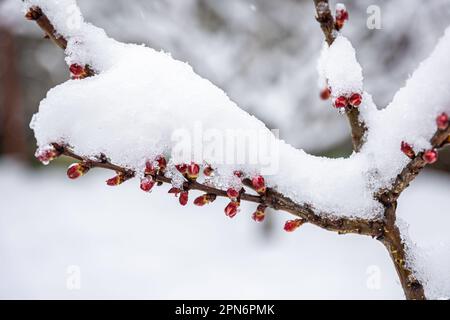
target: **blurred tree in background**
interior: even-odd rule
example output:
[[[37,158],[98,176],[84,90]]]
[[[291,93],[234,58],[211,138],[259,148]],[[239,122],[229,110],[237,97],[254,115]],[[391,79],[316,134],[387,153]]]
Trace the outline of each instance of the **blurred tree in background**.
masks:
[[[105,29],[111,36],[121,41],[141,43],[170,52],[177,59],[189,62],[199,74],[209,79],[223,89],[242,107],[262,120],[271,128],[279,128],[281,138],[312,153],[339,156],[351,151],[347,124],[328,104],[318,99],[316,60],[321,44],[317,39],[321,39],[320,31],[312,17],[314,11],[312,1],[302,0],[184,0],[137,0],[133,1],[115,0],[78,0],[86,19]],[[360,0],[346,3],[353,21],[343,32],[351,37],[357,49],[359,59],[365,71],[365,86],[381,109],[388,104],[395,92],[433,48],[450,18],[450,5],[447,0],[430,0],[425,4],[420,0]],[[16,153],[23,157],[32,155],[35,143],[27,124],[48,89],[69,78],[63,58],[63,53],[55,49],[52,44],[42,40],[42,34],[35,26],[24,22],[20,0],[0,0],[1,45],[0,130],[2,153]],[[381,10],[381,29],[367,28],[368,6],[376,4]],[[439,165],[448,170],[450,166],[448,151]]]

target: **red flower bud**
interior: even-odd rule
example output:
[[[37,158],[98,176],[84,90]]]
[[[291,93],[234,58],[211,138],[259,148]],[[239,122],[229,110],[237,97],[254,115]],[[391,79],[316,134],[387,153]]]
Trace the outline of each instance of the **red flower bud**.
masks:
[[[257,192],[261,194],[266,192],[265,179],[260,175],[253,177],[252,182],[252,184],[254,188],[256,191]]]
[[[193,162],[187,167],[187,177],[191,180],[195,180],[198,178],[200,170],[200,166],[197,164]]]
[[[434,149],[430,150],[428,150],[424,152],[423,157],[422,157],[424,161],[428,164],[432,164],[436,162],[438,158],[438,154],[436,150]]]
[[[349,99],[349,102],[351,106],[357,107],[361,104],[362,100],[362,96],[358,93],[353,93]]]
[[[237,170],[233,172],[234,176],[239,177],[237,178],[242,178],[243,176],[243,172],[238,170]]]
[[[208,165],[204,168],[203,172],[205,176],[210,177],[214,175],[214,169],[210,166]]]
[[[346,8],[343,4],[338,4],[340,5],[336,6],[336,17],[335,22],[336,20],[335,26],[338,31],[342,29],[345,23],[349,18],[349,16],[348,12]]]
[[[69,69],[73,77],[73,79],[80,79],[84,78],[87,74],[85,67],[75,63],[70,65]]]
[[[239,204],[238,202],[232,201],[225,207],[224,211],[226,216],[227,216],[230,218],[234,218],[238,212]]]
[[[89,171],[89,167],[88,167],[82,163],[74,163],[68,167],[67,174],[67,176],[71,179],[76,179],[82,176],[88,172]]]
[[[302,219],[297,219],[295,220],[290,220],[285,223],[284,230],[288,232],[292,232],[294,231],[302,225],[304,224],[304,220]]]
[[[252,218],[254,220],[257,222],[262,222],[265,218],[265,211],[267,207],[263,205],[259,205],[257,208],[257,210],[253,213]]]
[[[145,175],[155,175],[156,173],[156,169],[152,162],[150,161],[148,161],[146,162]]]
[[[158,157],[157,155],[156,162],[158,163],[159,171],[160,172],[164,172],[167,166],[167,162],[165,157],[163,155],[159,155]]]
[[[336,99],[334,103],[335,108],[343,108],[347,107],[348,103],[348,101],[346,97],[342,96],[341,96],[337,98]]]
[[[194,200],[194,204],[198,206],[203,206],[212,202],[216,199],[216,195],[214,194],[205,194],[203,195],[198,197]]]
[[[187,174],[187,170],[188,168],[187,164],[179,164],[175,166],[178,171],[182,174],[184,175]]]
[[[124,175],[122,173],[118,173],[117,175],[107,180],[106,181],[107,185],[110,186],[117,186],[121,184],[125,181]]]
[[[233,188],[229,188],[227,191],[227,195],[230,199],[235,200],[237,199],[239,195],[239,191],[238,191]]]
[[[55,159],[61,155],[61,153],[55,149],[53,148],[46,148],[48,149],[37,150],[36,154],[35,152],[35,157],[42,163],[46,165],[51,161]]]
[[[444,112],[437,117],[436,121],[437,125],[440,130],[445,130],[448,128],[449,124],[449,119],[448,115]]]
[[[154,186],[155,185],[155,181],[150,177],[146,177],[141,179],[140,188],[145,192],[150,192]]]
[[[187,191],[183,191],[180,193],[179,202],[182,206],[185,206],[188,202],[188,193]]]
[[[331,91],[330,88],[326,87],[328,88],[323,89],[320,93],[320,98],[323,100],[327,100],[329,99],[331,95]]]
[[[401,151],[407,156],[411,159],[415,158],[415,153],[412,147],[407,143],[403,141],[401,143]]]
[[[174,194],[175,196],[179,196],[178,195],[181,191],[181,189],[174,187],[173,187],[167,192],[170,194]]]

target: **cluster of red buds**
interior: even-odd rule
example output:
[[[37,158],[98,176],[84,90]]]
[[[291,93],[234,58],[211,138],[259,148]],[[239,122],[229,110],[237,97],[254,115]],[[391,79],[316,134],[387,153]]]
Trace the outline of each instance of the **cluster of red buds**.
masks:
[[[426,162],[427,164],[431,164],[435,163],[438,159],[438,153],[436,149],[431,149],[423,152],[422,156],[422,160]],[[438,129],[443,131],[448,129],[449,125],[449,116],[445,113],[441,113],[436,119],[436,124]],[[416,155],[411,145],[404,141],[401,141],[401,151],[407,156],[411,159],[415,159]]]
[[[48,147],[50,148],[40,149],[38,149],[35,154],[35,156],[42,164],[46,165],[50,163],[52,161],[60,156],[61,154],[59,151],[52,147]]]
[[[71,64],[69,68],[71,74],[71,78],[74,79],[83,79],[87,77],[88,76],[88,72],[86,66],[84,66],[74,63],[75,64]]]
[[[359,93],[353,93],[347,96],[343,95],[342,95],[338,97],[334,100],[334,107],[338,109],[344,109],[342,108],[352,107],[356,108],[360,106],[362,102],[362,95]],[[323,89],[320,93],[320,97],[322,100],[326,100],[330,99],[332,95],[332,91],[330,87],[327,86],[327,87]]]
[[[88,172],[90,168],[85,163],[81,162],[79,163],[75,163],[69,166],[67,172],[67,176],[71,179],[76,179],[84,175]]]
[[[336,30],[341,30],[344,26],[345,22],[349,19],[349,15],[347,10],[344,4],[340,3],[339,2],[336,6],[335,26]]]
[[[361,94],[357,93],[354,93],[349,96],[340,96],[335,99],[334,104],[335,108],[341,109],[342,108],[353,107],[357,108],[362,102],[362,98]]]
[[[301,219],[296,219],[294,220],[290,220],[285,223],[284,230],[287,232],[292,232],[299,228],[301,226],[305,223],[305,220]]]
[[[162,155],[158,155],[154,161],[155,162],[147,161],[146,163],[145,172],[144,170],[145,175],[151,175],[153,176],[159,174],[164,174],[165,171],[167,166],[167,162],[164,156]]]

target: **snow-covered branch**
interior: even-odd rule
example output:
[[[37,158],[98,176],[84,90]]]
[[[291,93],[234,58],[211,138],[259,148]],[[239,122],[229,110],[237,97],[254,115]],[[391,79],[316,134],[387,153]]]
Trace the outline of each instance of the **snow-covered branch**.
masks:
[[[286,222],[285,229],[290,232],[306,222],[331,231],[369,235],[383,242],[391,254],[407,297],[417,299],[425,298],[423,287],[411,268],[400,232],[395,222],[395,211],[397,198],[424,166],[437,160],[437,150],[448,142],[449,131],[447,115],[450,111],[450,77],[446,71],[450,69],[450,33],[449,29],[433,53],[419,68],[386,109],[378,111],[369,94],[362,90],[362,71],[351,43],[338,33],[348,18],[344,6],[338,6],[335,20],[326,0],[315,1],[317,16],[327,41],[319,63],[319,71],[326,90],[324,97],[332,96],[335,107],[345,110],[351,124],[355,153],[346,159],[330,159],[312,156],[294,148],[278,138],[260,121],[242,110],[218,87],[197,75],[188,64],[173,59],[170,55],[142,46],[120,43],[107,37],[103,30],[85,22],[74,0],[28,0],[24,2],[28,19],[35,20],[48,36],[65,50],[72,79],[50,90],[31,123],[38,143],[37,157],[45,163],[62,154],[79,161],[68,169],[69,178],[78,178],[95,167],[113,170],[117,174],[106,182],[113,187],[135,177],[141,180],[141,189],[148,192],[157,184],[166,183],[172,184],[171,192],[177,194],[182,205],[187,204],[189,191],[204,192],[193,202],[201,207],[219,196],[231,199],[224,212],[231,218],[237,214],[241,200],[252,202],[259,206],[252,218],[262,222],[267,207],[290,212],[298,219]],[[245,153],[236,159],[241,150]]]

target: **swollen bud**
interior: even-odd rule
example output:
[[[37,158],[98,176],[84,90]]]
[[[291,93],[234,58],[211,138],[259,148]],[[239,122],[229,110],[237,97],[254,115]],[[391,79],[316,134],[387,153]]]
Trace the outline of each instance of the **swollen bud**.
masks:
[[[354,107],[358,107],[362,102],[362,97],[359,93],[355,93],[351,95],[349,99],[349,104],[353,106]]]
[[[260,175],[253,177],[252,181],[252,185],[256,191],[257,192],[261,194],[265,193],[266,191],[265,181],[263,177]]]
[[[52,147],[49,148],[36,150],[35,156],[42,164],[46,165],[50,163],[51,161],[55,159],[61,155],[61,153]]]
[[[292,232],[296,230],[298,228],[306,222],[302,219],[296,219],[294,220],[290,220],[285,223],[284,230],[287,232]]]
[[[121,184],[125,181],[125,178],[123,174],[122,173],[118,173],[117,175],[107,180],[106,182],[108,186],[117,186]]]
[[[198,178],[200,170],[200,166],[197,164],[193,162],[191,164],[187,166],[187,178],[194,181]]]
[[[327,100],[329,99],[331,95],[331,91],[329,87],[328,87],[324,89],[320,92],[320,98],[323,100]]]
[[[403,141],[401,143],[401,151],[407,156],[411,159],[414,159],[416,155],[413,149],[407,142]]]
[[[346,97],[344,96],[339,96],[341,97],[336,98],[334,102],[335,109],[336,108],[343,108],[347,107],[348,103],[348,101]]]
[[[152,177],[146,177],[141,179],[140,188],[145,192],[150,192],[154,186],[155,184],[155,182]]]
[[[188,191],[182,191],[180,194],[179,199],[179,203],[183,206],[185,206],[188,202]]]
[[[234,176],[236,176],[238,178],[242,178],[244,174],[243,173],[242,171],[237,170],[233,172]]]
[[[434,149],[430,150],[425,151],[422,157],[424,161],[428,164],[432,164],[436,162],[438,158],[438,154],[436,150]]]
[[[232,201],[225,207],[224,211],[226,216],[227,216],[230,218],[234,218],[238,212],[239,204],[238,202]]]
[[[203,173],[204,175],[208,177],[210,177],[214,175],[214,169],[210,166],[208,165],[204,168]]]
[[[81,79],[87,76],[87,73],[85,67],[75,63],[70,65],[69,69],[72,75],[72,78],[75,79]]]
[[[175,167],[182,175],[186,175],[187,173],[188,168],[187,164],[177,164],[179,165],[175,165]]]
[[[179,193],[181,193],[181,189],[175,187],[171,187],[173,188],[169,189],[168,193],[171,194],[175,194],[173,195],[178,196]]]
[[[252,218],[254,220],[257,222],[262,222],[265,218],[265,211],[267,207],[264,205],[258,205],[257,210],[253,213]]]
[[[74,163],[68,167],[67,174],[67,176],[71,179],[76,179],[82,176],[88,172],[89,171],[89,167],[82,163]]]
[[[345,23],[349,18],[349,15],[347,10],[344,4],[340,3],[339,2],[336,6],[336,16],[335,27],[338,31],[342,29]]]
[[[216,199],[216,195],[214,194],[205,194],[203,195],[198,197],[194,200],[194,204],[197,206],[203,206],[212,202]]]
[[[167,162],[165,157],[162,155],[160,155],[155,159],[158,164],[159,173],[163,173],[165,170],[167,166]]]
[[[437,125],[440,130],[445,130],[448,128],[449,124],[449,119],[448,115],[444,112],[437,117],[436,121]]]
[[[233,188],[229,188],[227,191],[227,196],[232,200],[237,200],[237,199],[239,195],[239,191],[237,191],[237,190]]]

